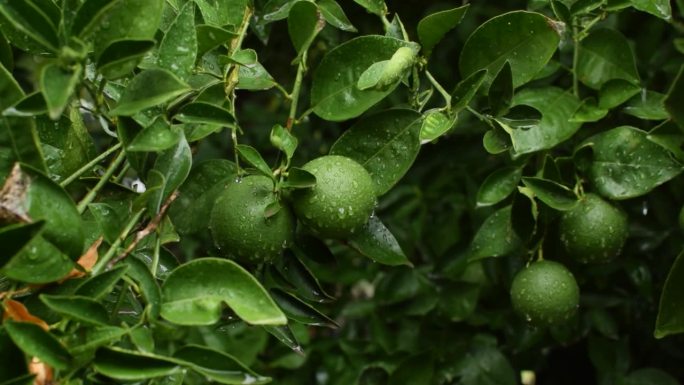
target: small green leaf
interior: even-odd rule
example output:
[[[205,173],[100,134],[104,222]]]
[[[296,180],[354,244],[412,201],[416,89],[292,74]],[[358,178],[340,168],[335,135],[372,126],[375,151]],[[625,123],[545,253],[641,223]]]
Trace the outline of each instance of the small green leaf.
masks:
[[[79,296],[73,296],[51,295],[44,294],[40,295],[40,300],[52,310],[67,318],[88,324],[102,326],[109,324],[109,316],[107,311],[104,307],[94,300],[87,297]]]
[[[181,139],[183,135],[182,130],[178,127],[171,127],[164,117],[159,117],[146,127],[136,135],[127,147],[125,151],[132,152],[157,152],[166,150],[176,145]]]
[[[220,63],[225,64],[231,64],[229,63],[237,64],[241,66],[250,66],[255,65],[258,61],[258,56],[255,50],[251,49],[242,49],[237,51],[230,57],[220,57]]]
[[[316,186],[316,177],[312,174],[306,170],[299,168],[293,167],[289,169],[287,178],[281,185],[281,187],[286,188],[298,189],[301,188],[310,188]]]
[[[339,327],[335,322],[308,304],[302,301],[296,297],[279,289],[271,289],[270,293],[275,301],[288,317],[288,318],[305,325],[329,327],[335,329]]]
[[[48,112],[51,119],[56,120],[59,118],[69,102],[76,86],[80,81],[82,69],[80,65],[67,69],[60,67],[58,64],[52,63],[43,67],[40,79],[40,89],[43,94],[48,108]]]
[[[525,185],[534,193],[537,198],[552,208],[557,210],[564,211],[572,209],[578,203],[578,198],[574,192],[565,186],[553,181],[541,178],[533,177],[523,177],[522,180]]]
[[[192,154],[189,145],[182,134],[177,144],[173,147],[160,153],[156,160],[152,171],[158,172],[164,178],[162,188],[151,194],[149,202],[149,210],[154,213],[158,213],[162,204],[177,188],[181,186],[189,174],[192,164]]]
[[[0,28],[4,36],[15,46],[30,53],[35,54],[56,53],[60,44],[58,38],[57,29],[55,23],[37,6],[30,1],[2,0],[0,3]]]
[[[384,0],[354,0],[354,2],[360,5],[369,12],[381,16],[385,15],[387,12],[387,7]]]
[[[627,102],[623,110],[627,114],[646,120],[664,120],[669,118],[669,114],[665,108],[664,102],[666,95],[653,91],[644,91],[636,95]]]
[[[144,298],[150,309],[150,318],[155,319],[159,316],[161,304],[161,292],[156,280],[152,274],[149,267],[144,262],[137,258],[133,257],[134,258],[126,258],[125,263],[128,267],[126,274],[128,276],[138,283]],[[164,259],[160,258],[160,263],[157,268],[157,275],[160,279],[164,278],[161,273],[164,272]],[[164,250],[162,249],[162,256],[163,258]]]
[[[143,58],[146,53],[155,46],[155,40],[117,40],[110,43],[99,56],[97,60],[97,67],[99,72],[108,80],[115,80],[128,75],[133,71]]]
[[[627,40],[621,33],[613,29],[594,29],[580,44],[578,51],[578,61],[576,69],[577,77],[587,86],[598,90],[608,81],[614,79],[623,79],[637,85],[640,81],[634,56]]]
[[[21,251],[13,256],[11,260],[4,265],[2,269],[2,273],[11,279],[22,282],[38,284],[48,283],[56,281],[66,276],[75,266],[69,256],[65,254],[52,243],[46,240],[43,235],[38,235],[31,240]]]
[[[285,153],[288,161],[292,158],[297,147],[298,143],[298,139],[282,126],[278,124],[273,126],[270,135],[270,141],[272,145]]]
[[[231,385],[237,385],[252,384],[256,385],[265,384],[271,381],[271,378],[262,376],[252,371],[234,357],[230,355],[220,351],[201,346],[191,345],[182,348],[174,353],[174,358],[190,365],[191,368],[212,381],[217,383]]]
[[[237,34],[228,30],[217,26],[205,24],[196,25],[197,45],[197,57],[198,59],[208,52],[228,42],[237,36]]]
[[[602,195],[610,199],[627,199],[646,194],[656,187],[680,174],[684,168],[680,163],[675,160],[667,149],[650,140],[648,134],[636,128],[628,126],[621,126],[593,136],[586,140],[582,146],[589,146],[594,154],[589,167],[589,178]]]
[[[141,72],[132,79],[123,93],[116,107],[109,113],[113,115],[118,115],[131,116],[145,109],[157,106],[166,102],[190,90],[190,87],[168,71],[160,69],[151,69]]]
[[[420,131],[420,135],[419,137],[422,144],[433,141],[445,134],[456,125],[457,118],[456,114],[451,117],[444,113],[438,110],[425,111]]]
[[[357,32],[357,30],[348,19],[340,5],[334,0],[320,0],[317,2],[319,10],[327,23],[341,30],[349,32]]]
[[[270,168],[266,162],[258,151],[252,147],[247,145],[237,145],[236,148],[240,157],[246,162],[253,167],[257,169],[260,173],[273,179],[273,174]]]
[[[684,100],[684,65],[682,65],[677,76],[673,82],[664,101],[665,107],[673,121],[684,131],[684,112],[680,107],[681,100]]]
[[[158,67],[168,70],[183,80],[187,79],[194,69],[196,57],[198,49],[198,42],[195,27],[195,2],[187,2],[180,10],[176,19],[169,28],[159,46],[158,59]]]
[[[224,0],[220,1],[208,0],[195,0],[201,12],[203,17],[207,24],[218,26],[233,25],[238,25],[242,22],[245,11],[251,4],[249,0]]]
[[[199,124],[208,124],[224,126],[231,126],[235,123],[235,119],[229,111],[217,105],[204,102],[193,102],[183,106],[173,118],[184,123]]]
[[[376,216],[371,216],[367,224],[362,227],[357,233],[353,234],[349,241],[351,246],[365,256],[379,263],[392,266],[401,265],[413,266],[408,258],[404,253],[394,236]]]
[[[300,297],[310,301],[319,302],[329,302],[332,298],[323,288],[318,280],[307,266],[298,257],[295,253],[290,250],[285,250],[282,257],[278,262],[277,267],[283,278],[296,289],[296,293]]]
[[[513,193],[521,178],[522,174],[522,168],[510,166],[497,169],[493,172],[484,180],[477,193],[477,206],[489,206],[500,202]]]
[[[483,137],[483,146],[488,153],[493,154],[499,154],[509,150],[512,145],[510,137],[506,132],[501,129],[496,128],[487,131]]]
[[[489,71],[484,83],[489,85],[495,76],[507,60],[511,65],[513,86],[517,87],[531,80],[546,64],[557,49],[560,39],[560,34],[554,21],[541,14],[522,11],[515,11],[494,17],[478,27],[470,36],[464,45],[460,55],[459,64],[460,73],[465,77],[485,68]]]
[[[39,326],[33,323],[17,322],[6,320],[3,325],[13,342],[25,353],[30,356],[36,357],[47,364],[58,370],[64,370],[68,369],[71,359],[70,354],[58,340]]]
[[[477,231],[469,247],[469,261],[473,261],[485,258],[505,256],[516,250],[520,245],[520,240],[513,229],[511,218],[511,206],[509,205],[498,210],[489,216],[480,227]]]
[[[630,99],[633,96],[639,93],[641,89],[639,86],[623,79],[613,79],[604,83],[601,87],[599,94],[599,100],[598,107],[602,109],[609,110],[618,106]]]
[[[307,50],[317,34],[323,27],[319,22],[319,10],[315,3],[307,1],[297,1],[291,8],[288,15],[288,31],[290,38],[297,53],[301,55],[302,52]]]
[[[641,11],[649,13],[667,21],[670,21],[672,17],[672,11],[670,3],[672,3],[668,0],[630,0],[632,7]]]
[[[570,122],[576,123],[596,122],[602,119],[607,115],[609,111],[598,107],[596,102],[594,98],[587,98],[583,100],[580,106],[570,119]]]
[[[71,24],[71,34],[76,36],[85,35],[89,32],[99,23],[101,19],[109,10],[122,0],[85,0],[78,9]]]
[[[358,116],[391,93],[398,82],[391,87],[381,91],[372,89],[363,91],[355,87],[362,73],[368,69],[374,63],[389,59],[401,47],[415,47],[415,43],[410,43],[389,37],[368,35],[356,38],[339,45],[327,53],[314,72],[311,91],[311,104],[316,114],[325,120],[339,121],[348,119]],[[365,55],[358,55],[362,51]]]
[[[91,277],[80,285],[78,287],[75,292],[76,295],[94,299],[98,299],[112,292],[112,289],[127,271],[128,267],[127,265],[119,265],[103,273]]]
[[[487,75],[488,70],[484,69],[471,74],[459,82],[451,96],[452,96],[452,109],[456,113],[466,108],[475,96],[485,80]]]
[[[276,83],[272,76],[268,72],[259,62],[251,66],[240,66],[238,83],[236,89],[255,90],[266,90],[274,87]]]
[[[128,381],[142,380],[152,378],[170,375],[179,372],[181,368],[180,364],[168,358],[155,355],[128,351],[122,349],[106,348],[102,348],[97,351],[93,364],[94,370],[108,377]]]
[[[433,13],[420,20],[417,27],[418,37],[426,57],[430,55],[433,49],[449,31],[456,27],[462,20],[468,10],[469,4],[460,7]]]
[[[507,61],[493,80],[488,92],[489,104],[492,116],[501,116],[506,114],[511,105],[513,94],[513,88],[511,67],[509,62]]]
[[[422,115],[415,111],[406,109],[396,109],[383,111],[370,115],[360,120],[339,137],[330,150],[330,154],[346,156],[355,160],[367,169],[373,179],[376,195],[381,195],[385,193],[403,177],[415,160],[420,149],[420,141],[419,137],[422,124]]]
[[[275,304],[265,290],[253,276],[234,262],[226,259],[210,258],[200,258],[187,263],[174,270],[167,278],[162,288],[163,300],[161,311],[162,316],[172,322],[183,325],[211,325],[220,319],[222,304],[226,303],[238,316],[246,322],[255,325],[282,325],[287,323],[286,317]]]

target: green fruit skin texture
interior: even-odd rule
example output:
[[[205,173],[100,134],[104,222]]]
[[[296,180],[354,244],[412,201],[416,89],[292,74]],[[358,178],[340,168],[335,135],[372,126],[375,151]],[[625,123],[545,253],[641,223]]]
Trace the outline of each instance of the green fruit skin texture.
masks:
[[[367,222],[374,209],[376,202],[372,180],[370,175],[363,166],[351,159],[343,156],[327,155],[315,159],[305,164],[302,168],[316,176],[316,184],[313,188],[298,190],[292,193],[293,205],[295,212],[302,223],[320,236],[326,238],[342,239],[350,236]]]
[[[274,215],[268,218],[264,215],[266,207],[275,201],[276,197],[273,192],[273,182],[266,176],[248,176],[237,182],[229,184],[225,190],[219,194],[211,213],[209,226],[215,243],[224,256],[235,256],[239,260],[252,263],[257,263],[271,260],[281,255],[283,249],[293,243],[296,220],[289,207],[282,205],[281,209]]]
[[[574,208],[563,213],[560,223],[561,242],[569,256],[582,263],[605,263],[619,255],[628,235],[628,219],[626,214],[620,209],[595,194],[589,194],[585,195]]]
[[[516,312],[532,324],[539,326],[550,326],[564,323],[574,316],[579,305],[579,287],[572,273],[564,266],[558,262],[544,260],[534,263],[517,273],[513,281],[510,292],[513,307]]]

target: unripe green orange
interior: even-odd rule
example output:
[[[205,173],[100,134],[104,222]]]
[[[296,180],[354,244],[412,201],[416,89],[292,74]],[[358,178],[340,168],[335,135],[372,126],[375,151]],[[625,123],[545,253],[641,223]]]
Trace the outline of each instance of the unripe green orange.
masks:
[[[628,234],[628,224],[627,215],[619,208],[608,202],[597,195],[589,193],[582,197],[576,206],[572,209],[563,213],[560,223],[561,242],[569,256],[583,263],[601,263],[610,261],[620,253]]]
[[[351,159],[343,156],[327,155],[313,160],[304,165],[303,169],[313,174],[316,178],[316,184],[313,188],[294,191],[292,197],[294,210],[301,222],[320,236],[328,238],[344,238],[348,237],[367,222],[372,212],[376,202],[372,180],[370,175],[363,166]]]
[[[548,326],[565,322],[575,315],[579,304],[579,288],[573,275],[566,267],[557,262],[544,260],[534,263],[517,273],[513,281],[510,291],[511,300],[514,310],[532,324],[540,326]]]
[[[211,213],[209,226],[215,243],[221,253],[227,256],[234,256],[241,260],[254,263],[269,261],[281,254],[282,250],[293,242],[295,225],[295,219],[289,207],[283,205],[277,213],[269,218],[265,217],[265,210],[267,206],[275,201],[276,197],[273,190],[274,185],[272,180],[264,176],[256,175],[244,177],[240,181],[232,183],[218,196]]]

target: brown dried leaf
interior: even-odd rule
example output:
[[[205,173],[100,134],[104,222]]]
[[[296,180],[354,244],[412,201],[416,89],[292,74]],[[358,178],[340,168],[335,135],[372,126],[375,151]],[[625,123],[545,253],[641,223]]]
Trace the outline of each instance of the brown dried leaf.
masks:
[[[74,268],[62,281],[69,279],[82,277],[88,272],[92,270],[97,261],[99,257],[98,253],[98,249],[103,240],[102,236],[96,240],[88,249],[78,260],[77,263],[82,269]]]
[[[41,327],[43,330],[48,331],[49,327],[47,323],[41,319],[31,314],[25,306],[21,303],[11,299],[7,299],[9,300],[4,301],[4,309],[3,320],[10,319],[14,321],[27,322],[35,324]]]
[[[35,375],[34,380],[34,385],[48,385],[52,384],[53,376],[53,369],[49,366],[41,361],[37,358],[33,357],[30,363],[28,368],[30,373]]]
[[[0,192],[0,222],[12,223],[23,222],[32,222],[25,207],[26,197],[30,184],[30,177],[22,172],[18,163],[15,163]]]

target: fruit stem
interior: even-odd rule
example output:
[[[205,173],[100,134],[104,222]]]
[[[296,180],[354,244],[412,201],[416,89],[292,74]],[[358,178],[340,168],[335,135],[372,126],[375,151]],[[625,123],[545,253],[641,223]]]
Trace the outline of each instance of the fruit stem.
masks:
[[[105,151],[80,168],[60,183],[60,187],[65,187],[81,176],[83,174],[91,169],[100,162],[107,157],[122,147],[122,143],[120,142]]]
[[[92,202],[98,193],[110,179],[121,164],[125,159],[126,153],[122,150],[112,162],[98,182],[86,195],[78,204],[77,207],[79,214],[83,214],[88,204]]]
[[[297,122],[295,120],[299,97],[304,74],[306,70],[306,63],[308,51],[304,51],[301,57],[298,65],[297,72],[293,89],[290,95],[291,102],[290,109],[286,125],[286,129],[291,133],[293,125]]]
[[[116,254],[117,250],[121,244],[126,238],[131,231],[137,224],[140,218],[145,210],[145,208],[142,208],[135,213],[128,222],[122,231],[112,244],[105,254],[97,262],[93,268],[91,272],[92,276],[99,274],[113,257]]]

